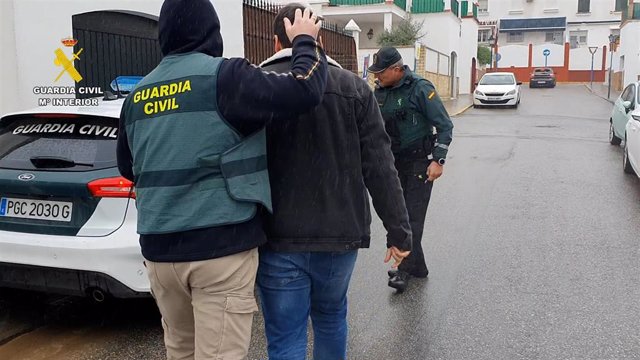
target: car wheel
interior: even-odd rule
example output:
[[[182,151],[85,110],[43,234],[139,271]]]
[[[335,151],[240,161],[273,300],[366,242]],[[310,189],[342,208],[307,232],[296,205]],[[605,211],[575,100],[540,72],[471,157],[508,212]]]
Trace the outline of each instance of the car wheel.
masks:
[[[626,139],[625,141],[623,157],[623,169],[625,173],[630,174],[635,174],[635,172],[631,164],[630,163],[628,153],[628,147]]]
[[[612,145],[620,145],[621,143],[621,139],[616,136],[614,130],[613,126],[612,121],[610,121],[609,138],[609,143]]]

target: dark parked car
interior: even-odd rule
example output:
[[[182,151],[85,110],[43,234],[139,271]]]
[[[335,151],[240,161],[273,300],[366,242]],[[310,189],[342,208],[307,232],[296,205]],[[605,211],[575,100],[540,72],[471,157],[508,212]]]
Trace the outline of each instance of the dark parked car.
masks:
[[[552,68],[536,68],[533,72],[530,77],[530,81],[529,86],[530,88],[539,87],[550,87],[552,88],[556,86],[556,78]]]

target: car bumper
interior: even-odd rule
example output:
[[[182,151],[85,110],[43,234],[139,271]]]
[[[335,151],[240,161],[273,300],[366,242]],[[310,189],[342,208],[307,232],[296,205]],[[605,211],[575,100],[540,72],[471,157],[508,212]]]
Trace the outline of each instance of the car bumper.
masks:
[[[547,79],[533,79],[529,82],[530,87],[551,87],[555,86],[555,80]]]
[[[150,295],[149,283],[136,231],[135,216],[131,215],[125,221],[121,228],[108,236],[96,237],[62,236],[0,231],[0,286],[39,290],[55,293],[74,294],[79,295],[86,294],[88,289],[99,287],[103,291],[116,297],[133,297]],[[134,209],[128,214],[136,214]]]
[[[482,96],[474,94],[473,104],[477,106],[512,106],[516,105],[517,101],[516,95],[512,95],[500,97],[492,97]]]

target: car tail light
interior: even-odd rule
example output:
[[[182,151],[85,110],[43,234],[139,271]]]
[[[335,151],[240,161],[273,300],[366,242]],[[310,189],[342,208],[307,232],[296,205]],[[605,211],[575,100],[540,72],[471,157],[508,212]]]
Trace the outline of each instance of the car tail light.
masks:
[[[125,197],[135,198],[136,196],[133,182],[123,177],[113,177],[111,178],[105,178],[92,181],[87,184],[89,190],[94,197]]]

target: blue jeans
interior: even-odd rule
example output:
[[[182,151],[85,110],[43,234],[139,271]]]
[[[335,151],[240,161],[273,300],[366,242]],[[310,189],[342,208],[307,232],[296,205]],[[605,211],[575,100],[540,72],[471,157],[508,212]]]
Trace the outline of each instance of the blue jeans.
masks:
[[[313,360],[337,360],[346,358],[347,332],[347,292],[351,276],[357,257],[357,251],[333,252],[276,252],[261,248],[257,279],[264,318],[270,360],[295,360],[306,359],[308,318],[311,317],[314,335]]]

